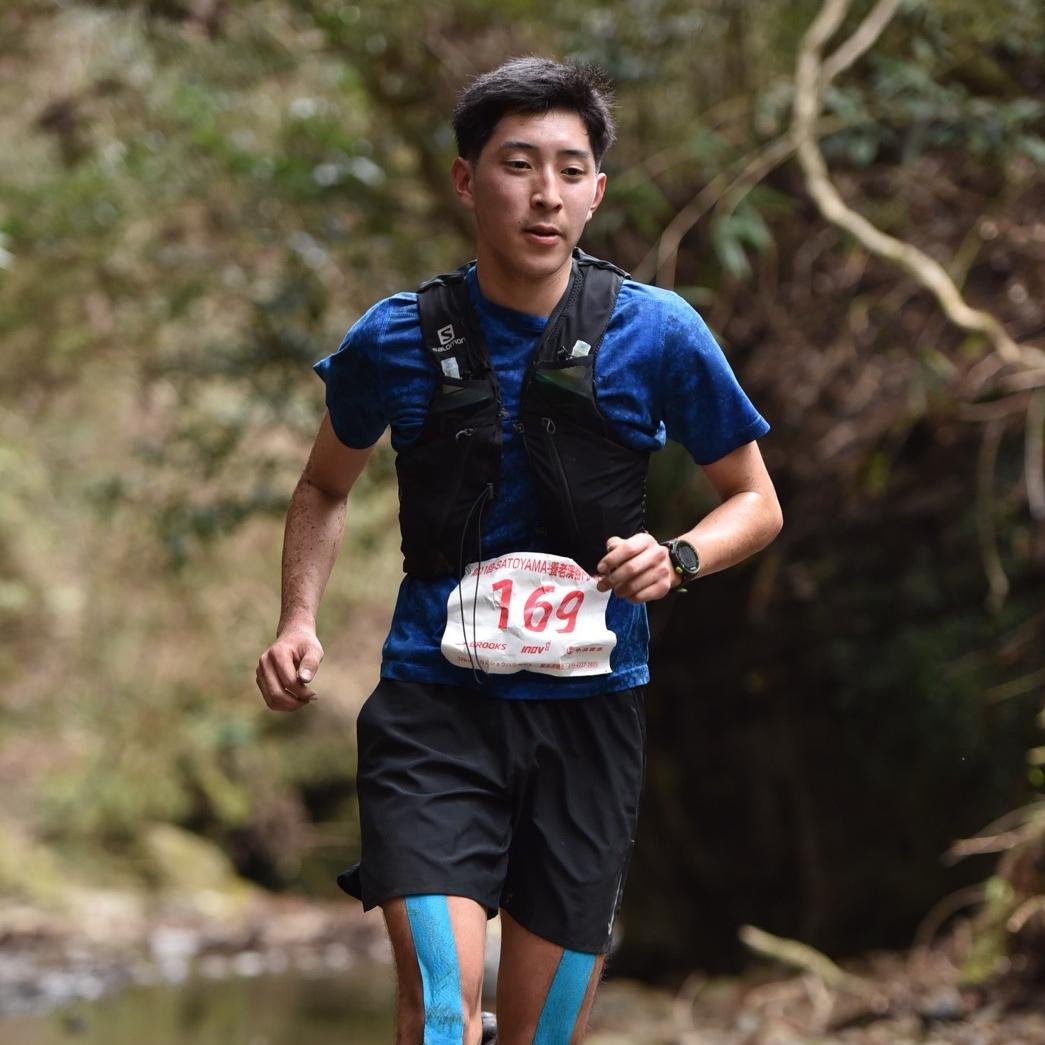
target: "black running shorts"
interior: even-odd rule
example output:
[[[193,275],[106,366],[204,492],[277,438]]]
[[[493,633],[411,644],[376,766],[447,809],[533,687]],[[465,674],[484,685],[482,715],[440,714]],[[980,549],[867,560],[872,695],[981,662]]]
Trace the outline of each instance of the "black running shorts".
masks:
[[[506,700],[450,686],[382,679],[357,718],[359,791],[362,861],[338,877],[339,885],[370,909],[394,897],[418,894],[469,896],[485,907],[491,918],[501,907],[527,929],[563,947],[593,954],[607,951],[634,839],[645,765],[645,725],[642,689],[630,689],[582,699]]]

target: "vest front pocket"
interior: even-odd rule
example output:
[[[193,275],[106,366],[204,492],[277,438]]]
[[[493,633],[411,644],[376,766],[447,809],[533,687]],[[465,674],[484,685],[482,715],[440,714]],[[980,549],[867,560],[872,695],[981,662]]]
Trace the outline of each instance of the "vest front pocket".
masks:
[[[427,426],[417,442],[399,451],[396,458],[400,503],[400,522],[405,573],[424,579],[459,574],[465,564],[479,554],[482,518],[496,492],[489,477],[495,474],[500,455],[501,432],[496,402],[489,400],[470,410],[442,417],[437,426]]]

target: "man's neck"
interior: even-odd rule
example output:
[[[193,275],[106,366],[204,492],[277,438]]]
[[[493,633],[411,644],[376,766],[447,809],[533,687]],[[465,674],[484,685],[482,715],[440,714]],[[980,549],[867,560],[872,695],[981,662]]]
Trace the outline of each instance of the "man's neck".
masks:
[[[507,273],[479,251],[476,273],[481,293],[488,300],[503,307],[528,314],[546,317],[550,315],[566,290],[570,278],[572,265],[570,259],[556,272],[546,277],[532,279],[520,278],[516,275]]]

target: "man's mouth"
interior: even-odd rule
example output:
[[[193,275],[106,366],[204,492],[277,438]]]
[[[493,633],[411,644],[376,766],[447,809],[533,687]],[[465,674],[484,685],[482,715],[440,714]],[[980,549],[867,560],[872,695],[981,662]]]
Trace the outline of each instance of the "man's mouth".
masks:
[[[556,227],[551,225],[541,224],[536,224],[526,227],[524,230],[525,234],[533,240],[542,243],[553,243],[561,237],[561,231]]]

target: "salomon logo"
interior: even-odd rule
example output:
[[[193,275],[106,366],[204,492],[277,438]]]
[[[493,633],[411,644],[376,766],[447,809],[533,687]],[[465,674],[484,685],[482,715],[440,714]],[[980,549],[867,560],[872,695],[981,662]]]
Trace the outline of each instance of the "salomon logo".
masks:
[[[434,350],[437,352],[444,352],[449,351],[457,346],[464,344],[464,338],[456,337],[453,324],[449,324],[436,331],[439,342],[439,347]]]

